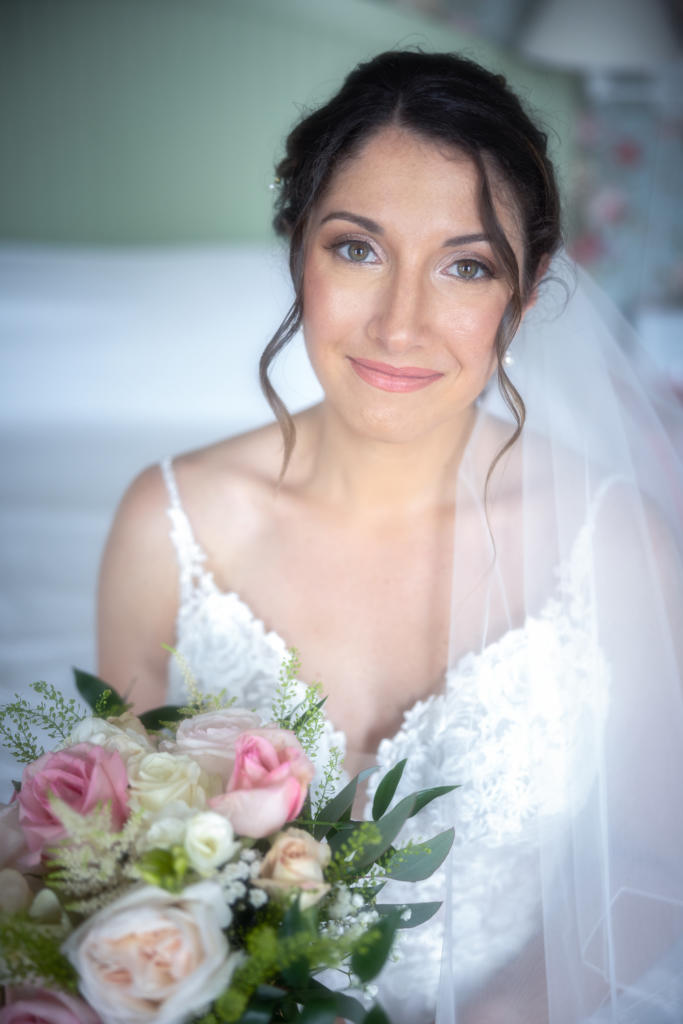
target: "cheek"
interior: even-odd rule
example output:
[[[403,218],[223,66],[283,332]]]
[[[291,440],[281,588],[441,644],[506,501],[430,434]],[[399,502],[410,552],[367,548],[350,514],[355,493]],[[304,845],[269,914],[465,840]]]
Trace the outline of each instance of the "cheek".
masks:
[[[361,329],[367,314],[367,308],[362,295],[357,288],[341,286],[339,282],[330,280],[329,273],[319,272],[314,266],[307,269],[304,275],[303,290],[303,316],[302,321],[304,336],[309,355],[313,358],[316,353],[321,357],[326,350],[342,346]]]
[[[460,309],[452,312],[449,318],[441,323],[444,336],[449,338],[449,350],[462,369],[471,371],[478,376],[484,376],[487,381],[496,366],[495,340],[504,308],[484,309],[476,307],[469,309]]]

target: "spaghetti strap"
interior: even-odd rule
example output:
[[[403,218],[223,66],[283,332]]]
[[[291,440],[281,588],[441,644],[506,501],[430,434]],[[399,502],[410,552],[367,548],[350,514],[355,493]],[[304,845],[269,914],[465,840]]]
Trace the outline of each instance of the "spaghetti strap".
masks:
[[[171,524],[170,536],[176,552],[179,570],[180,607],[189,601],[195,589],[197,581],[203,574],[206,555],[195,539],[190,522],[182,505],[173,469],[171,457],[165,456],[159,464],[169,497],[169,506],[166,511]]]

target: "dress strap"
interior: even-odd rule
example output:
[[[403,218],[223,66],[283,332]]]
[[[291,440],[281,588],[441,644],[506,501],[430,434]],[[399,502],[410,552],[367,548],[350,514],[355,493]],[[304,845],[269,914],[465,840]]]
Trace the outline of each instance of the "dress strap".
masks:
[[[160,467],[167,490],[170,504],[166,511],[171,523],[170,536],[177,554],[179,570],[180,597],[181,607],[189,600],[205,570],[206,554],[196,541],[187,514],[182,506],[173,468],[171,456],[161,459]]]

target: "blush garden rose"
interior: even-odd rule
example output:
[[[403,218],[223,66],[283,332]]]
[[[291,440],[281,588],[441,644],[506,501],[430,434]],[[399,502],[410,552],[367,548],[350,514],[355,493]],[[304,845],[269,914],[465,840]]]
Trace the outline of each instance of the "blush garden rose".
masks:
[[[206,881],[187,887],[179,895],[151,886],[136,888],[89,918],[68,939],[62,948],[79,974],[81,992],[106,1024],[178,1024],[198,1015],[226,988],[235,969],[245,955],[230,949],[223,929],[229,922],[229,912],[218,883]]]
[[[300,907],[304,909],[317,903],[330,889],[330,885],[324,881],[324,869],[329,864],[331,855],[329,846],[317,841],[308,833],[301,829],[292,827],[277,835],[262,864],[254,884],[273,894],[281,894],[290,892],[294,889],[300,890]]]

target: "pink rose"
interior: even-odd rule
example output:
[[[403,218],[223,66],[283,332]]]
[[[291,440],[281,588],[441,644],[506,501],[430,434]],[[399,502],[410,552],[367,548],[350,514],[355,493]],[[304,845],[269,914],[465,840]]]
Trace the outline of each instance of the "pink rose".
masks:
[[[7,1003],[0,1012],[0,1024],[100,1024],[100,1017],[82,1000],[61,992],[29,987],[7,989],[6,995]]]
[[[314,775],[314,767],[305,754],[293,732],[273,727],[267,727],[240,735],[236,745],[234,770],[225,794],[209,800],[211,808],[228,817],[238,835],[260,838],[271,834],[296,817],[303,805],[309,785]]]
[[[178,727],[174,745],[166,741],[161,746],[162,750],[189,755],[210,775],[220,776],[223,788],[229,780],[234,766],[236,742],[241,733],[259,728],[262,720],[254,713],[243,709],[231,708],[208,712],[183,720]]]
[[[27,862],[32,865],[38,865],[45,847],[54,846],[65,834],[65,829],[53,810],[50,797],[55,796],[81,815],[87,815],[99,804],[110,803],[112,830],[119,831],[128,816],[127,775],[121,756],[115,751],[108,752],[96,745],[84,743],[53,753],[45,754],[24,769],[21,788],[18,798],[20,823],[29,849]]]

